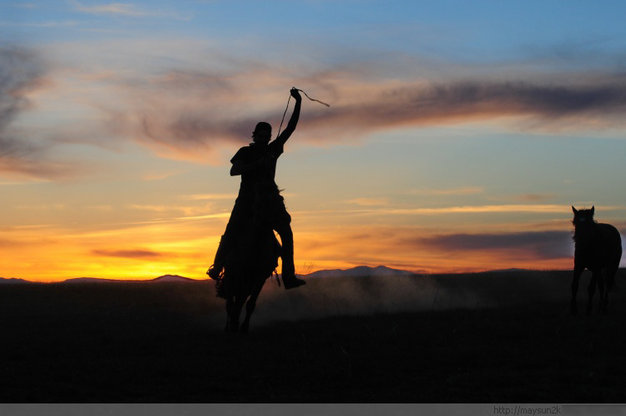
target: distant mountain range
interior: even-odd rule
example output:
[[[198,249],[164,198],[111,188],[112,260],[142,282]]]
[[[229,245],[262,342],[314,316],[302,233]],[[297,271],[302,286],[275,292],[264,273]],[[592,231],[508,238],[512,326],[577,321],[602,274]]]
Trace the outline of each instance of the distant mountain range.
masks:
[[[367,266],[360,266],[348,269],[321,270],[303,276],[307,278],[353,277],[363,277],[402,276],[407,276],[415,273],[407,271],[394,269],[384,266],[371,267]],[[148,283],[171,282],[192,282],[203,281],[198,279],[193,279],[177,275],[171,275],[167,274],[153,279],[145,280],[129,280],[86,277],[68,279],[58,283],[67,283],[71,284],[78,283]],[[0,284],[34,283],[26,280],[14,278],[0,278]]]
[[[308,278],[345,277],[372,277],[395,276],[404,276],[413,275],[413,272],[395,269],[384,266],[371,267],[365,266],[358,266],[353,268],[347,269],[321,270],[304,276]]]
[[[171,275],[167,274],[153,279],[145,280],[108,279],[88,277],[74,278],[55,283],[67,283],[71,284],[80,283],[137,283],[182,282],[193,282],[201,280],[192,279],[177,275]],[[23,279],[11,278],[0,278],[0,284],[32,283],[35,283]]]
[[[0,278],[0,284],[13,284],[32,283],[28,281],[23,279],[13,278]]]

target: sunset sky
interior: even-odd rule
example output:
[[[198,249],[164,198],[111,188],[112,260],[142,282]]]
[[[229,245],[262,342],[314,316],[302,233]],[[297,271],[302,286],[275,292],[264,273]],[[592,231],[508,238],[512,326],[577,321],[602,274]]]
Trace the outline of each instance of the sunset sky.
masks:
[[[626,222],[626,3],[620,1],[261,1],[7,1],[0,2],[0,276],[52,282],[74,277],[151,278],[168,273],[204,279],[238,191],[240,177],[229,177],[230,159],[240,146],[247,145],[256,121],[269,121],[277,131],[292,85],[331,105],[330,109],[304,98],[301,120],[278,163],[277,178],[293,220],[297,274],[323,269],[382,265],[418,272],[461,272],[509,268],[564,269],[572,266],[571,207],[596,207],[596,220],[615,224],[624,235]]]

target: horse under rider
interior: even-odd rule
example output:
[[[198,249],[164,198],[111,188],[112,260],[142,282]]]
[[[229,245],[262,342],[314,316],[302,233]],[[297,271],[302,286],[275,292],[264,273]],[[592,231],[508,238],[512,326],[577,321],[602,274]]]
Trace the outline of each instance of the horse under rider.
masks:
[[[231,160],[232,166],[230,172],[230,176],[241,175],[240,190],[225,231],[221,238],[213,264],[206,273],[213,279],[219,280],[228,255],[236,246],[237,238],[241,237],[252,218],[269,222],[271,226],[280,236],[282,245],[281,255],[282,259],[282,278],[286,289],[298,287],[307,283],[295,276],[293,236],[290,224],[291,218],[285,207],[283,198],[275,182],[275,175],[277,159],[283,152],[284,145],[294,131],[298,122],[302,99],[297,89],[292,88],[290,93],[296,102],[292,115],[286,128],[274,141],[270,142],[272,132],[271,125],[265,122],[258,122],[252,135],[253,143],[240,149]]]

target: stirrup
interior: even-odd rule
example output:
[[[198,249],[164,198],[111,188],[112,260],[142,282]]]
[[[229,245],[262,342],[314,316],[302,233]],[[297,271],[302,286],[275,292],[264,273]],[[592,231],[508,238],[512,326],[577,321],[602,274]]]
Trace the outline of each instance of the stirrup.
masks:
[[[223,275],[222,271],[223,267],[219,267],[219,269],[215,264],[210,266],[210,267],[206,273],[211,279],[216,280],[221,280]]]

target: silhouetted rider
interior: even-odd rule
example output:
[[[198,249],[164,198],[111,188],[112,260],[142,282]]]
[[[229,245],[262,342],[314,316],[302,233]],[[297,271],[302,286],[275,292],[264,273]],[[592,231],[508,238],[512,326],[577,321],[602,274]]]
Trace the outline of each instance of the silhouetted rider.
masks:
[[[277,159],[283,152],[284,145],[294,131],[298,122],[301,106],[301,97],[297,89],[292,88],[290,93],[296,102],[292,115],[286,128],[274,141],[270,142],[272,132],[271,125],[265,122],[259,122],[252,133],[253,143],[240,149],[231,160],[232,166],[230,172],[231,176],[242,175],[239,194],[214,259],[214,263],[207,273],[212,279],[219,279],[229,252],[233,250],[236,244],[236,239],[243,235],[248,224],[259,221],[268,222],[281,238],[282,276],[286,290],[306,284],[303,280],[296,278],[295,273],[293,246],[293,235],[290,224],[291,218],[284,205],[284,201],[275,182],[275,175]]]

